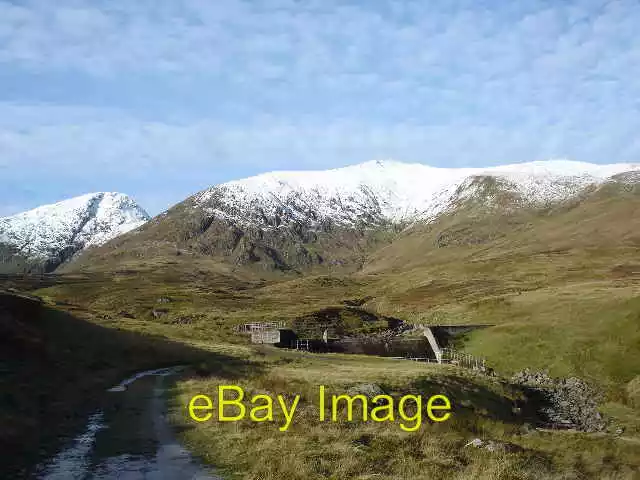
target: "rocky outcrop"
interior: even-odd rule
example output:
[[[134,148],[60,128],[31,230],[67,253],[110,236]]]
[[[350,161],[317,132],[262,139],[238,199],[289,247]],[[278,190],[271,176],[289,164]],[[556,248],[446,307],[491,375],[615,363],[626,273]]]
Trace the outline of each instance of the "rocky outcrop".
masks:
[[[640,409],[640,375],[638,375],[628,383],[626,389],[627,398],[628,402],[632,407]]]
[[[545,372],[534,372],[527,369],[515,374],[511,379],[512,383],[524,386],[540,394],[545,400],[540,412],[549,426],[559,428],[573,428],[587,432],[601,431],[605,428],[606,424],[598,410],[598,405],[600,398],[599,392],[583,380],[576,377],[564,378],[552,378]]]
[[[348,273],[360,269],[373,251],[390,243],[411,225],[434,222],[442,217],[462,213],[468,220],[463,224],[443,224],[435,243],[440,248],[485,244],[494,241],[512,229],[507,213],[524,208],[538,208],[564,202],[618,174],[638,170],[636,165],[597,165],[563,161],[552,161],[474,169],[449,169],[397,162],[373,162],[327,171],[273,172],[214,186],[193,195],[152,220],[122,241],[110,242],[109,247],[77,259],[70,268],[78,270],[95,263],[125,262],[129,257],[138,260],[175,252],[211,257],[237,269],[248,267],[257,272],[308,273]],[[483,227],[487,215],[497,220]]]

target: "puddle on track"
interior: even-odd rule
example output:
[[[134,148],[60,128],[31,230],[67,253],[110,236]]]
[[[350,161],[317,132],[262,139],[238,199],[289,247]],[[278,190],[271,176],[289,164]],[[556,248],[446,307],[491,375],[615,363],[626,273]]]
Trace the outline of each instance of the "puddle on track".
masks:
[[[84,433],[77,437],[74,441],[72,446],[64,450],[55,456],[36,478],[47,480],[84,479],[89,465],[89,456],[93,448],[98,431],[104,428],[104,416],[103,412],[99,411],[90,416]]]
[[[139,373],[108,390],[105,408],[90,417],[85,432],[74,440],[72,445],[58,454],[40,470],[37,478],[41,480],[98,480],[115,478],[125,480],[149,479],[158,480],[223,480],[218,476],[208,471],[185,449],[176,441],[166,417],[166,404],[165,396],[167,377],[179,371],[180,366],[169,369],[159,369]]]

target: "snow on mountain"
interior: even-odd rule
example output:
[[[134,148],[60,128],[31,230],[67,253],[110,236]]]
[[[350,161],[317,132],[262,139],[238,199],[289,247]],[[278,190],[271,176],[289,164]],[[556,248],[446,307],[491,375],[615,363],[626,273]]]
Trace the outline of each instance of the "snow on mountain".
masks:
[[[324,171],[287,171],[267,173],[241,180],[228,182],[208,189],[193,197],[194,206],[205,209],[208,213],[243,224],[278,227],[292,220],[315,221],[330,219],[340,224],[353,224],[361,220],[372,222],[396,222],[432,218],[452,206],[455,200],[475,195],[474,178],[487,176],[499,179],[502,187],[512,191],[531,204],[542,204],[570,198],[589,185],[602,183],[614,175],[630,171],[640,171],[640,164],[619,164],[601,165],[563,160],[552,160],[483,168],[436,168],[421,164],[412,164],[393,161],[372,161],[352,166]]]
[[[11,245],[24,257],[36,260],[45,260],[53,258],[66,259],[71,254],[86,247],[100,245],[115,237],[138,227],[147,221],[150,217],[136,202],[126,195],[119,193],[103,193],[92,193],[44,206],[8,217],[0,218],[0,242]]]

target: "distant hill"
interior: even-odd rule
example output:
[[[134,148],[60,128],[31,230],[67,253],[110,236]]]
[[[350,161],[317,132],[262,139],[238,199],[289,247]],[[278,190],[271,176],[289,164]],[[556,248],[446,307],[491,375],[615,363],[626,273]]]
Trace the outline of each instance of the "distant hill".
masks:
[[[567,161],[536,162],[485,168],[434,168],[425,165],[378,161],[326,171],[274,172],[211,187],[188,198],[146,224],[133,234],[123,235],[103,248],[90,252],[69,268],[107,269],[123,262],[144,261],[184,254],[212,259],[236,267],[253,269],[262,272],[355,271],[362,267],[372,251],[391,242],[400,232],[414,225],[431,224],[441,217],[469,208],[492,215],[526,209],[539,209],[577,200],[590,191],[611,182],[632,181],[640,166],[628,164],[599,165]]]
[[[126,195],[119,193],[91,193],[0,219],[0,273],[18,272],[51,271],[74,256],[78,251],[93,246],[101,245],[111,239],[138,227],[151,218],[136,202]]]

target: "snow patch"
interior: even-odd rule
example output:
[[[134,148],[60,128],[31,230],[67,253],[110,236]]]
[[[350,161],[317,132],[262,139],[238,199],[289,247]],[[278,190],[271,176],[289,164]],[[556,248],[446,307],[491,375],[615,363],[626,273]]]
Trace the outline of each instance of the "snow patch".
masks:
[[[18,252],[28,258],[42,260],[59,255],[67,249],[73,252],[92,246],[98,246],[103,244],[117,236],[137,228],[151,218],[136,202],[126,195],[119,193],[108,193],[102,192],[88,194],[53,204],[40,207],[8,217],[0,218],[0,241],[14,246]]]
[[[393,161],[372,161],[353,166],[323,171],[284,171],[267,173],[215,186],[195,195],[195,208],[202,208],[211,215],[243,224],[258,225],[262,228],[278,227],[279,219],[317,223],[329,218],[339,224],[352,225],[363,219],[376,222],[409,222],[419,219],[430,219],[449,208],[454,200],[475,195],[472,178],[485,176],[494,177],[531,204],[542,204],[568,199],[590,185],[603,183],[612,176],[623,172],[640,170],[639,164],[622,164],[600,165],[564,160],[553,160],[482,168],[438,168],[420,164],[412,164]]]

